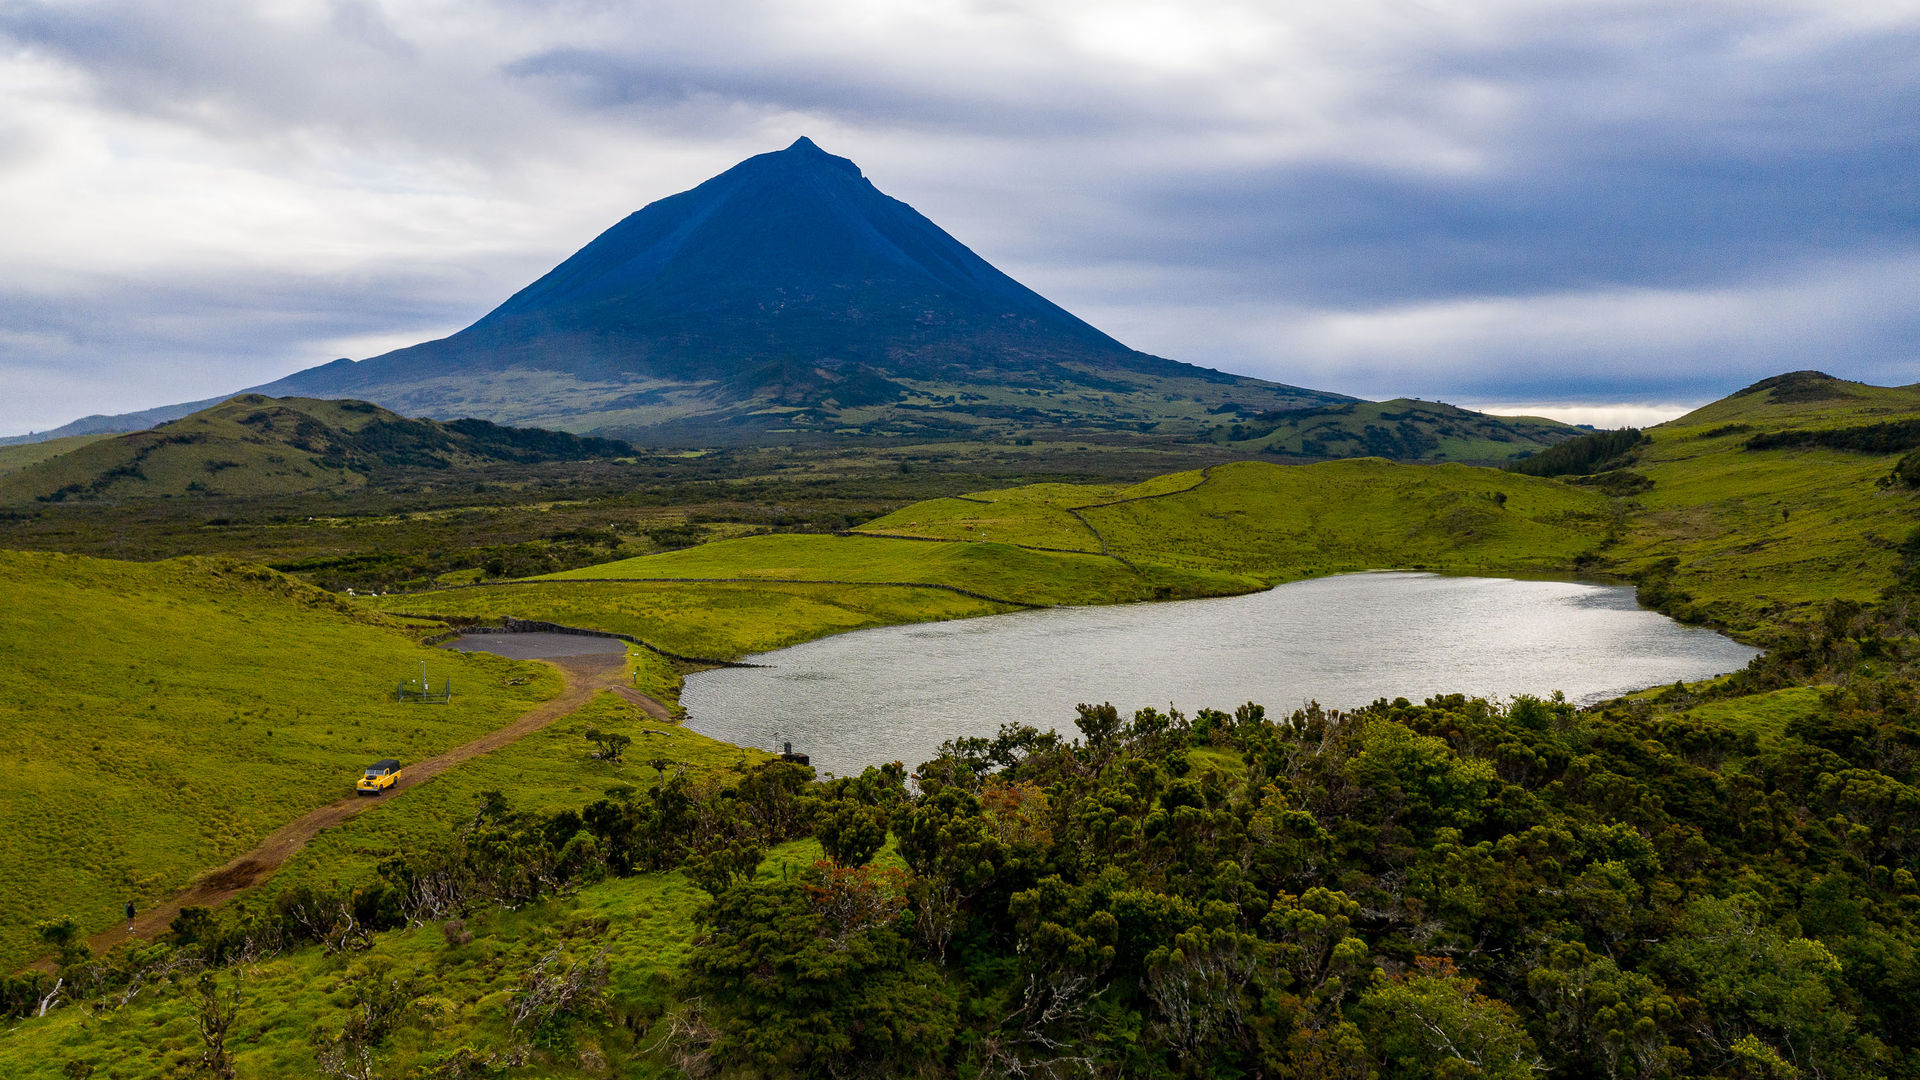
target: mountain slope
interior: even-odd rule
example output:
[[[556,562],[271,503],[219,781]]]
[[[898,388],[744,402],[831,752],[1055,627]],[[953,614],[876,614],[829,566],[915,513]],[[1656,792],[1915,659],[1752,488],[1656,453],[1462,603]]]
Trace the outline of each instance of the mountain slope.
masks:
[[[697,187],[636,211],[465,331],[360,362],[336,361],[254,389],[273,395],[363,398],[414,416],[475,415],[498,421],[696,441],[734,433],[961,434],[1042,429],[1157,431],[1192,436],[1210,428],[1205,410],[1233,400],[1259,411],[1329,404],[1352,399],[1217,372],[1133,351],[997,270],[911,207],[878,191],[854,165],[802,139],[783,151],[756,156]]]
[[[508,428],[468,418],[447,423],[405,418],[366,402],[271,398],[249,393],[151,430],[89,441],[67,452],[0,476],[0,504],[46,501],[167,497],[192,494],[271,495],[362,486],[372,477],[399,469],[442,469],[508,462],[522,464],[621,456],[632,452],[624,442],[540,430]]]

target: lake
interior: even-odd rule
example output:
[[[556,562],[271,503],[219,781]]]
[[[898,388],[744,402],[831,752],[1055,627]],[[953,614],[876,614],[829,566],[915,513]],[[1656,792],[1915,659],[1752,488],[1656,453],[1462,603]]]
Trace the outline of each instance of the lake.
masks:
[[[787,739],[821,771],[847,776],[871,764],[899,760],[911,767],[931,758],[939,743],[959,735],[994,735],[1002,722],[1022,722],[1072,735],[1076,703],[1110,701],[1126,713],[1143,706],[1228,709],[1253,700],[1282,715],[1313,699],[1333,709],[1454,692],[1502,698],[1559,691],[1581,705],[1654,685],[1705,678],[1743,667],[1759,651],[1637,606],[1632,588],[1559,581],[1496,579],[1382,571],[1322,578],[1241,596],[1161,603],[1046,609],[948,622],[878,628],[844,634],[748,658],[765,668],[714,669],[688,676],[681,699],[692,729],[736,744],[768,747]]]

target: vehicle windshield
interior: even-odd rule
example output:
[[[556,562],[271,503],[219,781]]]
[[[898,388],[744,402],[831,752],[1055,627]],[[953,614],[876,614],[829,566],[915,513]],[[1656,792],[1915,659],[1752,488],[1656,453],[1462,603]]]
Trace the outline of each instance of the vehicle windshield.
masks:
[[[385,774],[385,770],[373,767],[369,767],[364,774],[368,778],[377,778]]]

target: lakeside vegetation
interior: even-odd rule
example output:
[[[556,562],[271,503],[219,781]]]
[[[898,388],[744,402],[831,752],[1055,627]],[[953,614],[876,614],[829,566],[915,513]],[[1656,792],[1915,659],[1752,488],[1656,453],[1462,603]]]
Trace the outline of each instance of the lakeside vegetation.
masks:
[[[1028,485],[918,503],[858,525],[855,535],[761,536],[583,566],[536,581],[375,598],[343,612],[421,612],[486,622],[507,615],[620,631],[681,654],[727,659],[856,626],[991,613],[1019,603],[1107,602],[1235,591],[1322,573],[1378,567],[1613,575],[1639,582],[1644,602],[1771,647],[1751,669],[1701,685],[1659,688],[1583,713],[1551,700],[1386,702],[1346,715],[1081,710],[1073,743],[1042,733],[1074,717],[1014,717],[1000,740],[962,740],[920,769],[810,784],[802,771],[647,720],[613,700],[431,781],[312,844],[254,897],[161,943],[98,960],[67,946],[59,973],[8,981],[6,1006],[20,1013],[58,976],[73,979],[66,1004],[0,1040],[10,1075],[159,1076],[210,1068],[204,1022],[221,1007],[198,980],[242,987],[225,1051],[239,1076],[1126,1075],[1848,1078],[1920,1075],[1920,892],[1912,873],[1920,857],[1920,640],[1907,620],[1920,585],[1915,492],[1893,479],[1898,449],[1860,449],[1851,435],[1756,439],[1757,434],[1855,430],[1920,410],[1920,393],[1799,376],[1770,380],[1552,479],[1494,470],[1352,461],[1293,468],[1242,462],[1130,483]],[[589,758],[588,726],[674,747],[687,770]],[[636,662],[647,686],[665,695],[684,666],[644,653]]]

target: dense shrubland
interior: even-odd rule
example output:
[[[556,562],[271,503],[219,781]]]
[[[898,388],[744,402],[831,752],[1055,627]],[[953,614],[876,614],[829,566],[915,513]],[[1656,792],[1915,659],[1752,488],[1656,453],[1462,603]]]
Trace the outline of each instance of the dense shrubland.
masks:
[[[377,881],[345,893],[304,885],[232,914],[184,913],[168,943],[123,948],[98,961],[56,924],[44,929],[61,966],[6,982],[6,1008],[16,1017],[83,1001],[98,1009],[171,977],[204,1014],[222,968],[293,947],[349,953],[385,929],[439,923],[612,877],[681,868],[713,897],[668,1008],[627,1022],[658,1064],[729,1075],[1272,1076],[1854,1077],[1913,1074],[1920,1065],[1919,915],[1920,731],[1913,684],[1886,671],[1867,670],[1828,692],[1829,717],[1774,738],[1684,715],[1585,714],[1558,700],[1400,699],[1343,715],[1311,707],[1276,721],[1253,704],[1229,714],[1081,707],[1074,741],[1012,723],[997,738],[954,741],[912,777],[896,766],[825,782],[777,760],[729,778],[661,774],[649,791],[618,787],[582,810],[530,815],[493,796],[445,843],[385,863]],[[604,967],[558,954],[516,977],[514,1016],[490,1052],[498,1062],[541,1060],[528,1032],[607,1023]],[[376,1030],[406,1012],[406,983],[365,977],[316,1043],[316,1061],[378,1060]],[[829,857],[784,881],[753,877],[767,849],[811,833]]]

